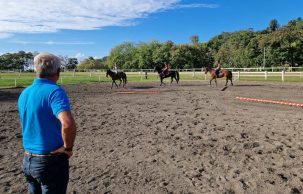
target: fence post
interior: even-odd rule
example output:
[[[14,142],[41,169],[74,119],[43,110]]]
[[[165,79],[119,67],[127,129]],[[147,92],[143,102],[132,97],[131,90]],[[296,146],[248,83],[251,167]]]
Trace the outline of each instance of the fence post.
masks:
[[[73,77],[75,77],[75,68],[73,71]]]
[[[282,73],[282,82],[284,82],[285,78],[284,80],[285,75],[285,71],[283,69],[281,75]]]
[[[240,71],[238,71],[238,80],[240,80]]]
[[[195,77],[195,69],[193,67],[193,77]]]
[[[267,80],[268,73],[269,72],[265,71],[265,80]]]
[[[140,71],[140,77],[142,82],[143,78],[142,76],[144,76],[142,74],[143,72],[141,68]]]
[[[101,80],[100,76],[101,77],[99,74],[99,83]]]
[[[15,78],[14,82],[15,80],[15,87],[17,87],[17,78]]]
[[[60,78],[61,84],[63,84],[63,79],[61,75],[61,80]]]

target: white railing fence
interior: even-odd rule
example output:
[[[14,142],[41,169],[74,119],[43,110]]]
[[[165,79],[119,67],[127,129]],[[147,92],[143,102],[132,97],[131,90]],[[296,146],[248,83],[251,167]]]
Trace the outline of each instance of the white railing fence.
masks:
[[[249,77],[254,78],[258,77],[264,80],[268,80],[273,77],[283,82],[288,80],[288,78],[292,77],[296,77],[296,80],[303,81],[303,69],[299,72],[297,68],[295,71],[285,71],[284,69],[281,71],[250,71],[241,69],[242,71],[232,68],[233,76],[235,81],[239,81]],[[64,80],[82,78],[93,79],[100,82],[105,76],[106,70],[92,70],[84,72],[74,71],[68,71],[62,72],[59,82],[60,84],[64,84]],[[18,83],[22,83],[26,80],[28,81],[34,79],[34,73],[31,74],[26,72],[16,71],[12,75],[13,71],[2,71],[0,74],[0,87],[2,86],[1,82],[10,80],[10,85],[17,87]],[[186,69],[180,70],[180,77],[184,76],[188,80],[201,80],[201,78],[205,80],[209,80],[209,74],[205,74],[203,67],[198,69]],[[141,81],[149,78],[154,76],[154,77],[159,75],[152,69],[141,69],[136,71],[124,69],[124,70],[128,77],[139,77]],[[11,74],[12,76],[7,77],[8,74]],[[30,74],[33,77],[29,77]]]

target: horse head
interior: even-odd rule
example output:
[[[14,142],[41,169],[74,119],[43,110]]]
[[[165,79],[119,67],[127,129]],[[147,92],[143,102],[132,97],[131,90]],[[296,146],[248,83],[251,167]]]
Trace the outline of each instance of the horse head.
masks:
[[[162,72],[162,68],[158,66],[155,66],[154,71],[155,73],[156,71],[160,74]]]
[[[210,67],[206,67],[205,72],[206,75],[208,71],[209,72],[210,72],[212,68]]]
[[[106,76],[107,78],[110,72],[110,69],[108,69],[106,73]]]

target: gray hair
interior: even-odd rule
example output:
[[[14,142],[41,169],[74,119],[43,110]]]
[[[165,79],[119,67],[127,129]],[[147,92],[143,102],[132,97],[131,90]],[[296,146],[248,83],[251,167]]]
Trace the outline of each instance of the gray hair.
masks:
[[[41,53],[34,57],[34,64],[37,77],[43,77],[52,76],[56,75],[61,66],[61,63],[60,58],[52,54],[48,53]]]

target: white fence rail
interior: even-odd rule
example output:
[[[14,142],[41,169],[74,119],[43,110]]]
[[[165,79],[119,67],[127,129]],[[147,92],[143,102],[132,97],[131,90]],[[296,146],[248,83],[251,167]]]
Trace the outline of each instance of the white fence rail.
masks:
[[[279,71],[281,72],[275,71],[276,72],[268,71],[233,71],[233,76],[235,81],[239,81],[242,79],[249,77],[257,77],[265,79],[263,80],[268,80],[273,77],[280,79],[283,83],[287,78],[294,77],[298,78],[303,81],[303,71]],[[59,83],[63,84],[64,80],[72,78],[75,79],[80,78],[98,78],[99,82],[101,81],[101,78],[105,77],[105,71],[77,72],[76,71],[72,72],[68,72],[62,73],[60,77]],[[190,81],[192,76],[193,80],[205,80],[209,79],[209,75],[204,73],[203,69],[191,71],[180,71],[180,77],[184,76]],[[14,85],[16,88],[18,85],[18,83],[22,83],[22,81],[27,80],[31,80],[34,78],[24,77],[23,76],[29,73],[18,72],[14,77],[6,78],[5,76],[1,76],[0,72],[0,87],[1,85],[1,81],[11,80],[11,85]],[[152,71],[141,70],[136,72],[134,71],[125,71],[128,77],[140,77],[141,81],[149,78],[158,76],[158,74]],[[6,74],[9,72],[2,73],[2,75]]]
[[[268,80],[268,77],[281,77],[281,81],[285,82],[285,77],[299,77],[301,80],[303,77],[303,72],[288,72],[284,71],[278,72],[270,72],[266,71],[262,72],[244,72],[236,71],[238,72],[233,72],[235,78],[236,76],[239,81],[243,75],[243,77],[264,77],[264,80]]]
[[[240,71],[241,72],[266,72],[264,71],[271,72],[279,72],[283,71],[288,72],[302,72],[303,70],[303,66],[299,67],[265,67],[245,68],[237,68],[233,67],[229,68],[223,68],[230,70],[234,72]],[[63,69],[64,72],[106,72],[107,69],[86,69],[82,70],[72,69]],[[123,69],[123,71],[130,72],[152,72],[155,70],[153,69]],[[195,71],[199,72],[200,71],[204,71],[204,70],[203,66],[202,68],[198,68],[180,69],[176,69],[180,72],[191,72]],[[17,72],[22,73],[22,70],[18,69],[14,69],[10,70],[0,70],[0,73],[15,73]]]

